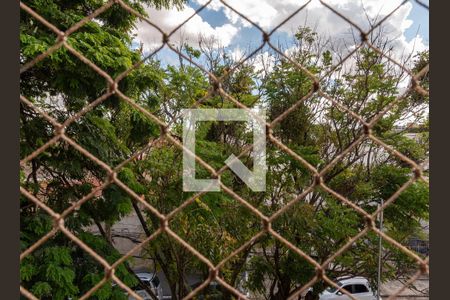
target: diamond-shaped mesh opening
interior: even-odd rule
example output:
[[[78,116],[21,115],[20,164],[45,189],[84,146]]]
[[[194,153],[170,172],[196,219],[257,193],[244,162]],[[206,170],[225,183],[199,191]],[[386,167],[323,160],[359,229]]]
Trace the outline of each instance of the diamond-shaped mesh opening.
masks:
[[[22,171],[24,181],[21,186],[28,190],[43,203],[51,208],[57,213],[62,213],[67,210],[73,211],[75,207],[80,205],[90,199],[104,196],[103,194],[109,183],[106,179],[107,173],[101,164],[100,165],[89,159],[66,141],[62,141],[46,149],[31,162],[23,166]]]
[[[303,203],[307,202],[314,188],[314,178],[312,172],[299,161],[277,147],[269,145],[267,155],[268,170],[272,175],[266,182],[266,191],[260,195],[252,196],[257,199],[261,199],[257,206],[261,212],[273,219],[287,210],[297,203]]]
[[[65,131],[68,136],[72,137],[75,142],[111,167],[115,167],[119,173],[124,168],[129,167],[144,157],[146,153],[156,148],[164,146],[157,141],[161,134],[160,127],[156,124],[144,114],[127,103],[121,101],[116,97],[112,96],[70,124]],[[105,151],[101,149],[109,149]]]
[[[272,223],[273,230],[277,232],[294,245],[309,255],[323,261],[329,254],[337,251],[349,237],[358,234],[364,227],[363,217],[352,209],[331,196],[317,188],[303,200],[293,205],[283,213],[279,215]]]
[[[210,260],[213,264],[217,264],[228,256],[262,230],[261,220],[246,208],[231,197],[220,193],[208,193],[195,199],[194,203],[187,207],[181,212],[174,216],[170,223],[170,225],[176,233],[188,243],[194,245],[197,250]],[[236,226],[236,224],[242,224],[242,226]]]
[[[151,260],[155,271],[163,273],[171,281],[178,298],[213,297],[216,290],[238,300],[250,298],[249,290],[258,293],[287,291],[281,298],[292,299],[309,292],[317,294],[328,285],[337,288],[333,266],[345,265],[358,254],[369,269],[372,283],[375,266],[372,253],[381,237],[381,248],[391,251],[402,267],[412,266],[401,270],[386,259],[389,272],[403,272],[402,287],[389,295],[394,298],[428,271],[427,253],[401,235],[428,218],[427,122],[423,126],[424,135],[416,142],[395,136],[403,133],[396,128],[407,120],[412,124],[424,121],[428,104],[428,72],[427,53],[403,60],[379,38],[390,29],[383,24],[411,5],[410,1],[390,3],[377,13],[371,5],[362,8],[367,21],[352,21],[351,7],[323,1],[290,4],[271,28],[265,24],[269,10],[255,16],[247,3],[232,1],[199,2],[171,25],[155,22],[155,17],[171,4],[164,1],[153,7],[141,7],[135,2],[117,1],[66,4],[55,16],[51,6],[31,1],[21,3],[23,26],[22,45],[22,132],[27,146],[21,149],[21,193],[29,200],[21,202],[24,224],[31,220],[24,230],[35,230],[34,235],[24,236],[22,258],[25,276],[32,274],[32,256],[53,249],[48,245],[62,238],[80,250],[77,256],[82,261],[77,267],[93,262],[91,269],[102,269],[103,275],[94,275],[77,285],[85,294],[80,297],[108,298],[117,290],[117,297],[142,297],[132,291],[138,281],[131,270],[129,258],[136,254]],[[184,193],[181,188],[181,109],[191,107],[214,108],[268,108],[270,113],[267,121],[269,170],[273,172],[265,192],[254,193],[226,166],[216,161],[233,153],[251,170],[251,140],[240,126],[205,126],[210,137],[223,137],[221,143],[199,141],[196,172],[199,178],[219,178],[220,193]],[[211,65],[191,40],[177,45],[184,28],[190,27],[209,9],[225,12],[233,22],[258,33],[263,37],[239,58],[218,58],[217,65]],[[331,19],[348,29],[355,46],[314,44],[317,34],[308,29],[307,10],[319,7],[332,18],[317,23],[317,29]],[[266,281],[280,280],[280,273],[244,266],[250,260],[257,267],[278,246],[287,257],[284,275],[295,274],[295,268],[303,266],[302,278],[289,282],[288,287],[276,283],[265,287]],[[120,235],[108,232],[131,215],[138,220],[133,245],[119,253],[113,247]],[[145,26],[154,28],[152,45],[138,45],[124,36],[138,19]],[[36,287],[26,285],[28,278],[23,278],[22,294],[31,300],[50,292],[45,282]],[[289,28],[298,29],[296,47],[289,49],[282,44]],[[178,281],[190,272],[199,273],[196,282]],[[168,53],[181,65],[169,67],[163,62]],[[303,57],[305,47],[317,51],[315,58]],[[354,95],[356,87],[367,84],[366,95]],[[96,223],[99,235],[95,236],[85,226]],[[395,80],[381,71],[377,65],[382,65],[395,75]],[[277,56],[265,64],[256,61],[272,54]],[[379,216],[385,216],[387,227],[379,229]],[[363,68],[368,64],[364,79],[353,66]],[[241,263],[239,272],[230,272],[236,263]],[[428,9],[420,0],[413,4]],[[306,128],[298,126],[313,118]],[[256,286],[249,284],[249,271]],[[252,77],[252,67],[260,70]],[[68,172],[72,182],[64,182]],[[106,28],[110,35],[98,33]],[[147,88],[142,80],[152,82]],[[90,186],[82,190],[83,182]],[[225,232],[225,239],[217,238]],[[46,36],[38,41],[35,36]]]

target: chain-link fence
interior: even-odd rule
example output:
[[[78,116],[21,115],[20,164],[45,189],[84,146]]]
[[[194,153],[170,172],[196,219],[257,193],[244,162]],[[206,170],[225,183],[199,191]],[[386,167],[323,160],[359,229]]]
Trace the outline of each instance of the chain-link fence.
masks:
[[[111,280],[136,299],[143,299],[115,275],[115,269],[142,248],[149,244],[159,236],[165,234],[181,245],[209,268],[210,274],[207,280],[190,292],[184,299],[192,299],[214,280],[240,300],[249,298],[241,292],[227,283],[220,275],[221,268],[234,257],[247,248],[263,235],[268,234],[315,267],[316,274],[309,282],[301,286],[289,299],[295,299],[320,280],[340,290],[353,300],[354,296],[339,286],[326,274],[327,266],[369,232],[373,232],[386,242],[400,250],[417,263],[417,271],[400,290],[391,295],[388,299],[393,299],[423,274],[428,274],[428,258],[423,258],[375,226],[380,213],[395,202],[401,193],[417,181],[428,182],[420,165],[380,139],[372,131],[382,117],[389,113],[391,109],[412,93],[418,93],[427,97],[428,91],[421,87],[421,78],[428,73],[428,64],[416,74],[370,42],[369,36],[408,1],[403,2],[366,31],[352,21],[351,16],[344,15],[325,1],[320,1],[324,9],[330,10],[360,33],[360,43],[334,66],[333,70],[341,66],[362,47],[366,46],[382,56],[406,72],[410,78],[410,84],[406,90],[369,120],[366,119],[326,93],[321,87],[321,79],[277,47],[271,40],[274,33],[289,20],[307,8],[310,0],[270,31],[266,31],[242,11],[239,11],[225,1],[221,0],[221,4],[234,12],[260,31],[262,38],[261,44],[251,53],[242,59],[223,75],[219,77],[206,69],[171,43],[171,37],[195,16],[211,4],[210,0],[196,10],[194,14],[182,22],[170,32],[165,32],[156,24],[131,7],[125,0],[110,0],[87,16],[65,31],[58,30],[58,24],[52,24],[24,3],[20,3],[20,9],[57,35],[55,43],[32,60],[22,64],[20,71],[22,75],[61,48],[65,49],[106,80],[107,92],[61,123],[26,97],[21,95],[20,100],[22,104],[34,110],[54,127],[54,137],[22,159],[20,163],[23,168],[34,159],[59,142],[63,141],[78,151],[88,159],[94,162],[108,174],[107,179],[61,213],[57,213],[42,200],[23,187],[20,188],[21,194],[38,207],[52,217],[54,222],[53,229],[20,254],[21,261],[29,256],[57,233],[62,233],[101,264],[105,268],[104,278],[79,298],[86,299]],[[291,156],[314,175],[314,181],[303,192],[271,216],[267,216],[220,181],[223,191],[249,210],[260,219],[263,229],[217,264],[212,262],[172,230],[169,223],[179,212],[191,204],[207,192],[198,192],[168,214],[163,214],[119,179],[117,175],[122,168],[151,147],[152,143],[116,166],[110,166],[92,154],[68,135],[64,129],[81,118],[113,95],[145,115],[161,128],[162,134],[158,140],[164,139],[184,151],[183,143],[171,134],[169,124],[138,104],[119,89],[119,83],[148,59],[166,47],[196,67],[209,76],[211,85],[206,95],[198,100],[194,108],[214,95],[219,95],[239,108],[250,110],[246,105],[225,91],[221,84],[232,73],[265,46],[270,48],[295,66],[299,71],[307,75],[312,83],[311,88],[307,94],[273,120],[265,122],[268,140],[280,150]],[[65,219],[104,189],[111,184],[115,184],[126,192],[129,196],[159,219],[160,227],[113,264],[109,263],[66,227]],[[277,218],[303,199],[317,186],[328,193],[363,217],[366,223],[364,229],[351,238],[325,261],[320,263],[285,238],[282,233],[274,231],[271,225]],[[146,57],[119,75],[114,77],[103,70],[69,44],[68,38],[89,22],[112,8],[121,10],[135,16],[160,32],[162,44]],[[273,128],[282,121],[302,103],[313,96],[320,97],[359,122],[363,129],[360,135],[355,137],[354,141],[328,165],[319,170],[296,152],[292,150],[273,134]],[[369,139],[389,153],[409,165],[414,175],[405,183],[373,213],[369,213],[348,199],[329,187],[323,179],[324,175],[355,147],[365,139]],[[212,177],[220,180],[221,175],[229,168],[225,166],[218,171],[202,159],[196,155],[195,160],[209,171]],[[30,291],[21,286],[19,292],[28,299],[38,299]],[[237,158],[250,152],[253,147],[247,147]],[[419,1],[415,2],[428,10],[427,6]]]

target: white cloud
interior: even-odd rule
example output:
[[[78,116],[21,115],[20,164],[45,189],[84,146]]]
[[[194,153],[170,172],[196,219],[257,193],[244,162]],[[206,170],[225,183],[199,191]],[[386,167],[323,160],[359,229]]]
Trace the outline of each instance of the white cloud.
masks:
[[[321,35],[330,36],[344,44],[351,46],[354,38],[351,33],[352,26],[339,16],[327,8],[318,0],[313,0],[301,11],[279,29],[280,32],[293,33],[297,27],[306,25],[312,27]],[[282,1],[264,0],[226,0],[228,4],[246,16],[265,30],[269,31],[282,22],[300,7],[309,1],[287,0]],[[403,0],[327,0],[326,2],[364,30],[369,30],[370,22],[375,23],[390,13],[403,3]],[[407,41],[404,33],[414,22],[408,18],[412,8],[412,4],[408,2],[398,8],[396,12],[383,22],[383,32],[394,40],[396,54],[403,53],[403,49],[411,50],[411,41]],[[233,25],[247,27],[252,25],[217,0],[213,0],[207,8],[216,11],[222,10],[229,22]],[[424,42],[422,36],[415,39],[416,45],[415,50],[424,49],[428,47]],[[205,4],[208,0],[194,0],[199,4]]]
[[[217,27],[213,27],[200,16],[196,15],[185,24],[170,37],[170,42],[176,44],[180,42],[185,42],[192,45],[196,45],[200,37],[204,37],[208,39],[215,38],[221,46],[228,46],[234,36],[238,33],[239,29],[236,25],[231,24],[227,24]],[[146,8],[148,19],[166,33],[169,33],[195,13],[194,9],[185,5],[182,10],[170,9],[163,9],[159,10],[149,7]],[[143,43],[146,49],[157,47],[162,44],[162,35],[158,30],[147,23],[143,22],[138,22],[136,32],[138,41]]]
[[[300,26],[310,26],[324,38],[331,37],[335,44],[335,48],[343,50],[344,45],[350,49],[355,45],[355,35],[358,42],[359,35],[355,29],[351,32],[352,26],[339,16],[327,8],[318,0],[312,0],[307,7],[297,14],[277,31],[291,34]],[[213,27],[209,24],[207,19],[197,14],[170,38],[171,42],[176,43],[182,41],[196,46],[200,35],[209,39],[213,38],[217,40],[221,46],[230,46],[242,28],[252,26],[248,22],[217,0],[213,0],[205,9],[223,13],[225,17],[225,25]],[[268,31],[275,27],[308,1],[304,0],[285,0],[281,1],[267,0],[226,0],[228,4],[245,15],[264,29]],[[422,36],[418,36],[411,40],[406,39],[405,32],[413,23],[409,16],[412,9],[412,4],[408,2],[403,5],[382,24],[383,37],[392,39],[393,52],[391,54],[399,61],[403,55],[428,49],[428,45]],[[404,0],[325,0],[328,4],[350,19],[364,30],[368,30],[371,22],[377,22],[387,15],[399,6]],[[186,5],[181,10],[171,9],[156,10],[152,8],[147,8],[149,19],[163,30],[168,33],[195,13],[194,9]],[[143,42],[146,49],[161,45],[162,36],[160,32],[144,22],[137,25],[137,40]],[[208,0],[193,0],[198,4],[203,5]],[[260,42],[259,34],[254,40],[255,44]],[[232,45],[236,47],[242,47],[246,45]]]
[[[420,36],[415,37],[415,38],[408,42],[407,40],[402,37],[402,41],[405,45],[406,53],[415,52],[420,52],[428,49],[428,45],[425,44],[422,37]]]
[[[227,4],[243,14],[266,30],[270,29],[281,23],[285,19],[302,6],[307,4],[306,8],[299,13],[280,30],[289,29],[289,23],[299,23],[300,19],[305,19],[307,12],[310,21],[325,21],[339,26],[332,28],[326,28],[340,31],[340,27],[344,26],[348,27],[348,24],[337,15],[326,7],[318,0],[313,0],[309,4],[307,0],[286,0],[282,1],[264,0],[226,0]],[[383,17],[392,11],[404,1],[401,0],[329,0],[325,2],[362,27],[368,29],[365,12],[372,18],[378,16]],[[206,8],[218,11],[223,9],[224,13],[232,24],[236,24],[240,23],[246,26],[250,26],[243,18],[239,16],[229,8],[222,4],[217,0],[213,0]],[[201,5],[205,4],[208,0],[193,0]],[[406,7],[411,8],[412,4],[407,2],[402,8]]]

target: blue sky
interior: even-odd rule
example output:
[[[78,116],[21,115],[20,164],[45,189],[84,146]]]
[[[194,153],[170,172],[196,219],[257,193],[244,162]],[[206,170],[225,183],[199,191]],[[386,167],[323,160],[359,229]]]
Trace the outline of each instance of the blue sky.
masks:
[[[411,1],[412,9],[408,17],[413,23],[405,32],[406,40],[411,40],[417,35],[422,36],[427,44],[429,44],[429,12],[415,1]],[[217,11],[206,8],[199,13],[203,19],[213,27],[221,26],[229,22],[223,11],[224,10]],[[256,40],[260,35],[257,29],[253,28],[243,28],[240,32],[240,34],[233,39],[233,44],[240,45],[250,40]],[[201,8],[201,5],[195,1],[189,1],[189,6],[195,9]],[[289,34],[281,34],[280,39],[288,38]],[[422,3],[429,5],[429,0],[423,0]]]
[[[233,52],[239,50],[257,47],[261,42],[261,33],[222,4],[218,0],[214,0],[210,5],[193,18],[171,37],[171,41],[175,43],[182,41],[187,42],[194,46],[198,43],[198,34],[211,38],[217,39],[219,43]],[[403,52],[420,51],[428,48],[429,40],[429,11],[414,1],[410,1],[399,9],[384,23],[386,30],[392,38],[395,47],[399,53]],[[351,26],[316,0],[314,0],[288,23],[282,27],[273,35],[271,40],[275,43],[280,40],[287,45],[292,38],[292,34],[298,26],[306,25],[313,27],[322,35],[340,39],[347,43],[352,40],[350,32]],[[308,1],[305,0],[227,0],[227,3],[242,12],[265,29],[269,30],[278,24],[299,7]],[[380,19],[400,4],[403,0],[326,0],[329,4],[363,28],[367,30],[368,24],[364,10],[372,17],[379,15]],[[151,20],[167,32],[171,30],[194,13],[206,0],[190,0],[186,6],[180,11],[174,10],[166,10],[158,11],[151,8],[147,10]],[[139,24],[137,32],[137,39],[144,44],[146,49],[151,49],[159,45],[161,40],[160,33],[146,24]],[[159,54],[168,64],[177,63],[177,56],[166,50]],[[421,1],[428,4],[426,0]]]
[[[408,39],[411,39],[418,33],[423,36],[425,41],[429,44],[429,14],[427,10],[418,4],[414,0],[413,4],[413,8],[409,16],[413,20],[413,24],[410,28],[406,30],[405,34]],[[421,1],[428,5],[430,1]]]

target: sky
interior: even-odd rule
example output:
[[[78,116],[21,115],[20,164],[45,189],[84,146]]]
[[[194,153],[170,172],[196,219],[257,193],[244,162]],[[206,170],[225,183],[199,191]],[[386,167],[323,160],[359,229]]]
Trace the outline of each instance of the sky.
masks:
[[[271,41],[275,44],[280,42],[289,46],[296,28],[306,25],[313,28],[323,37],[331,37],[339,43],[351,46],[354,42],[351,32],[352,26],[317,0],[226,0],[229,5],[244,14],[263,29],[269,31],[275,27],[296,10],[306,4],[305,8],[298,13],[271,36]],[[199,33],[204,37],[217,39],[219,43],[237,56],[258,47],[261,43],[261,32],[218,0],[213,0],[210,4],[171,36],[170,41],[176,44],[181,41],[186,42],[194,46],[198,44]],[[425,50],[429,47],[429,11],[412,0],[405,3],[390,17],[383,23],[385,35],[393,40],[393,45],[397,55]],[[379,20],[391,12],[404,1],[400,0],[329,0],[324,1],[350,19],[365,31],[370,27],[368,19]],[[150,7],[146,9],[150,20],[168,33],[189,17],[208,0],[190,0],[182,9],[156,10]],[[153,49],[161,44],[161,33],[146,23],[140,22],[137,27],[136,34],[136,43],[143,43],[145,50]],[[178,60],[177,56],[167,49],[159,52],[158,57],[170,64],[176,64]],[[428,5],[429,1],[421,0]]]

